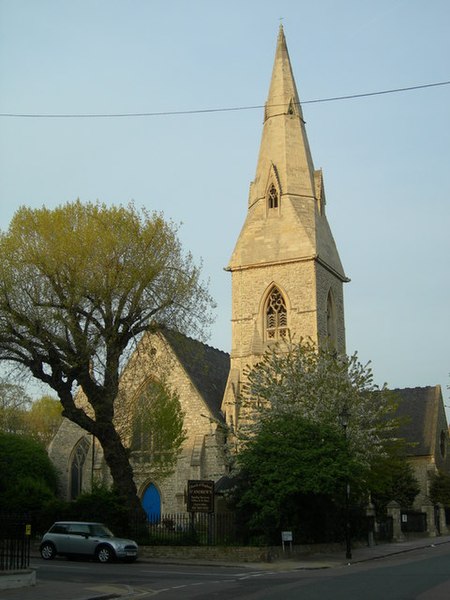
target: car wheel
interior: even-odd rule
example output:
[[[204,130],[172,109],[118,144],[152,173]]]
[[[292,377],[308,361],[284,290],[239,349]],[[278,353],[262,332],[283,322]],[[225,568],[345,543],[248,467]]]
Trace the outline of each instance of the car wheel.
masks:
[[[49,542],[45,542],[45,543],[41,545],[40,550],[41,555],[43,559],[48,560],[50,560],[54,558],[56,554],[56,550],[54,545],[53,544]]]
[[[114,559],[115,555],[113,549],[109,546],[103,545],[105,546],[100,546],[96,551],[96,557],[99,562],[104,563],[110,562]]]

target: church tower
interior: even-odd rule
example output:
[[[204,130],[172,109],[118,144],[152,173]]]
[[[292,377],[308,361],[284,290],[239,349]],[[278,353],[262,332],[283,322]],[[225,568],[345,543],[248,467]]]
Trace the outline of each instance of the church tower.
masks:
[[[345,336],[343,294],[343,283],[347,281],[326,216],[326,206],[322,172],[314,169],[301,108],[282,26],[280,28],[268,97],[265,107],[263,130],[255,178],[250,186],[247,216],[227,268],[232,273],[232,343],[230,372],[222,408],[228,423],[238,426],[239,415],[236,400],[239,394],[244,369],[257,363],[270,345],[289,335],[295,340],[310,338],[318,345],[329,344],[339,352],[345,352]]]

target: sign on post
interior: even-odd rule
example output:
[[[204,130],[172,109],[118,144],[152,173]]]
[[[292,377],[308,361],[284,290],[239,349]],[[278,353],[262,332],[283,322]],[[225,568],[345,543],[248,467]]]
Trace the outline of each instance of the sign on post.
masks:
[[[214,513],[214,481],[206,480],[188,480],[187,497],[187,511],[194,513]]]
[[[293,536],[292,531],[283,531],[281,532],[283,553],[285,552],[285,543],[287,542],[289,543],[291,552],[292,552],[292,546]]]

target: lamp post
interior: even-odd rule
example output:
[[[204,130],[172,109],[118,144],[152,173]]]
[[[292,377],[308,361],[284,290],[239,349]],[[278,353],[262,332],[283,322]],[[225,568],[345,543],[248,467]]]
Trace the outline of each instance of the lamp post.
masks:
[[[351,545],[350,511],[350,484],[347,478],[346,484],[345,497],[345,531],[346,553],[346,558],[351,560],[352,556]],[[347,407],[344,407],[340,415],[340,422],[343,428],[345,440],[347,441],[347,430],[349,419],[349,412]]]

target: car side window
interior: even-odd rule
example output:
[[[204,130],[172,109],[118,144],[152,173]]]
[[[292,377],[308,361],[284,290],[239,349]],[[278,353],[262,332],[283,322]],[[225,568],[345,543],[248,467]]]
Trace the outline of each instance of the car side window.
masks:
[[[58,524],[55,524],[51,529],[51,533],[60,534],[66,534],[67,532],[67,526]]]
[[[77,523],[69,526],[69,533],[73,535],[78,535],[85,536],[85,535],[90,533],[89,527],[88,525],[80,524]]]

